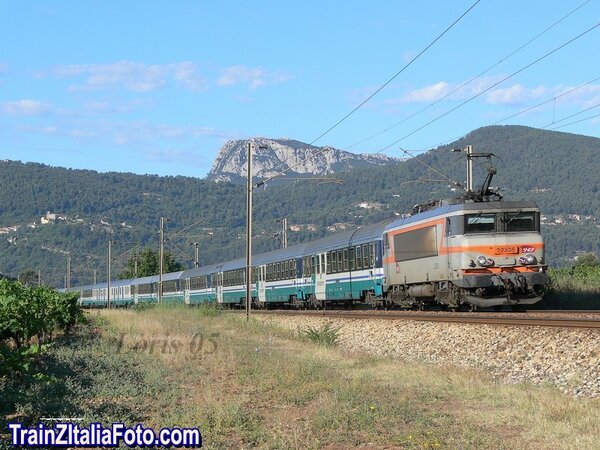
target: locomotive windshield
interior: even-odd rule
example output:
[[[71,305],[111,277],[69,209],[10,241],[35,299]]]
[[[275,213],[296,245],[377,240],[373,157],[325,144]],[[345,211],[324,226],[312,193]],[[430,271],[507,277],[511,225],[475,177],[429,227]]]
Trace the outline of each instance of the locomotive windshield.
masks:
[[[488,233],[497,232],[518,232],[539,231],[539,213],[532,211],[526,212],[520,211],[512,212],[484,213],[468,214],[464,216],[464,230],[460,229],[460,222],[456,223],[455,219],[451,218],[450,223],[450,234]]]
[[[536,224],[535,216],[535,212],[517,212],[515,213],[505,213],[503,220],[505,224],[505,231],[509,232],[530,231],[535,231],[536,229],[535,222]]]
[[[492,232],[496,231],[496,214],[484,214],[481,213],[473,215],[465,215],[465,233],[471,233]]]

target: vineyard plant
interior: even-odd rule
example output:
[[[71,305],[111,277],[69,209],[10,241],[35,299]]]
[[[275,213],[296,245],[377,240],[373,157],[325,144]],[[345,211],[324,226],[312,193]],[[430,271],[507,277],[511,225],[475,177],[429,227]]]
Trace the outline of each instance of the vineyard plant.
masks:
[[[44,286],[36,287],[28,287],[17,281],[2,279],[0,283],[0,377],[12,374],[16,372],[25,372],[29,370],[29,363],[33,357],[41,352],[51,342],[54,335],[58,332],[67,332],[83,317],[77,301],[79,295],[70,293],[61,293],[55,290]]]

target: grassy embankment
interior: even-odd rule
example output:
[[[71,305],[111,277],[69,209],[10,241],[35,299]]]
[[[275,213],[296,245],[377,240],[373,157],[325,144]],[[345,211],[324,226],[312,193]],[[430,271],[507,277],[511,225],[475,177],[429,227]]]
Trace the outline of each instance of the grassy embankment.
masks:
[[[550,282],[549,289],[543,301],[539,306],[544,308],[561,309],[600,309],[600,265],[596,263],[592,264],[580,264],[569,268],[555,269],[550,269],[549,273],[550,277]]]
[[[214,309],[157,308],[144,311],[118,310],[90,312],[91,325],[53,346],[39,363],[46,375],[44,379],[0,380],[0,425],[4,431],[8,420],[35,423],[43,416],[83,417],[85,421],[140,423],[157,429],[164,426],[200,426],[206,448],[365,448],[451,449],[552,448],[600,448],[600,400],[572,399],[552,388],[527,385],[508,386],[494,383],[488,375],[473,371],[405,363],[392,360],[350,355],[257,321],[246,322],[238,315],[220,313]],[[329,342],[335,342],[335,330],[329,329]],[[312,334],[318,341],[319,330]]]

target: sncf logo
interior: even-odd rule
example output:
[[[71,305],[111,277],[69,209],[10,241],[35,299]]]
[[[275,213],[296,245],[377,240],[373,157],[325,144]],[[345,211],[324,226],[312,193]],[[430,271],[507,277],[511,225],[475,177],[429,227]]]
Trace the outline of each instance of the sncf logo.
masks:
[[[524,246],[523,248],[522,246],[522,253],[531,253],[535,252],[535,247]]]

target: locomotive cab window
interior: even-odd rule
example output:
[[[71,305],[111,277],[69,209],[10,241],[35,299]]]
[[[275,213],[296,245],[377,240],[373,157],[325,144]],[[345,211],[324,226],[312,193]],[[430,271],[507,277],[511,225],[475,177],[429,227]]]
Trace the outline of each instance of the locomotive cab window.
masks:
[[[536,212],[511,212],[505,214],[503,220],[506,232],[538,231],[539,228],[537,224]]]
[[[480,214],[465,215],[465,233],[477,233],[496,232],[496,214],[492,213],[483,214],[479,213]]]

